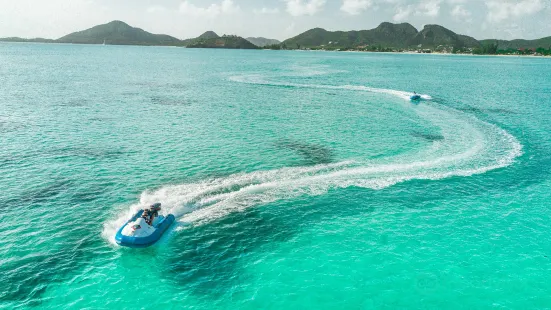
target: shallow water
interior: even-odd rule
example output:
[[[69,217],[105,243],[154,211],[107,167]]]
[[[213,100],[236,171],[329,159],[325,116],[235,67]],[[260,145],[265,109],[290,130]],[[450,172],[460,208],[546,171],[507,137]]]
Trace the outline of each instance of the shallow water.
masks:
[[[547,308],[551,305],[550,212],[551,123],[547,114],[551,103],[551,63],[548,59],[313,52],[205,50],[170,48],[25,44],[0,44],[0,211],[0,308],[260,308],[378,308]],[[136,209],[157,201],[177,217],[177,223],[154,247],[137,250],[117,247],[113,241],[114,232]],[[410,103],[407,95],[414,90],[424,94],[419,105]]]

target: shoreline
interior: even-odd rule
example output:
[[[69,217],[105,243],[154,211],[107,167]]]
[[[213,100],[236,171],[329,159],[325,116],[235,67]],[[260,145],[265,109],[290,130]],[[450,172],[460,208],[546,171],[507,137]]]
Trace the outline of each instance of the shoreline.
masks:
[[[307,52],[327,52],[350,53],[386,54],[423,55],[453,56],[455,56],[496,57],[515,57],[520,58],[524,57],[537,58],[551,58],[551,56],[539,55],[516,55],[494,54],[474,54],[456,53],[458,54],[435,52],[428,53],[406,52],[386,52],[364,51],[359,51],[349,50],[345,51],[331,50],[299,50],[295,49],[289,50],[284,50],[266,49],[261,47],[257,49],[245,49],[223,48],[189,48],[192,49],[203,49],[226,50],[248,50],[271,51],[284,51]],[[51,42],[52,43],[44,42],[28,42],[6,41],[0,41],[0,44],[23,44],[66,45],[102,46],[141,47],[160,47],[183,48],[188,48],[184,46],[168,45],[143,45],[121,44],[105,44],[107,45],[99,44],[77,43]]]
[[[428,53],[404,52],[384,52],[362,51],[354,51],[346,50],[348,51],[326,50],[273,50],[276,51],[291,51],[314,52],[325,52],[348,53],[357,53],[380,54],[394,54],[417,55],[427,55],[450,56],[471,56],[482,57],[486,56],[497,57],[521,57],[542,58],[551,58],[551,56],[539,55],[517,55],[495,54],[474,54],[456,53],[458,54],[436,52]],[[267,51],[271,49],[261,49]]]
[[[485,56],[506,57],[523,57],[544,58],[551,58],[551,56],[537,55],[518,55],[496,54],[469,54],[459,53],[455,54],[451,53],[441,53],[437,52],[429,53],[425,53],[405,52],[388,52],[391,54],[408,54],[417,55],[422,54],[429,55],[452,56],[472,56],[481,57]]]

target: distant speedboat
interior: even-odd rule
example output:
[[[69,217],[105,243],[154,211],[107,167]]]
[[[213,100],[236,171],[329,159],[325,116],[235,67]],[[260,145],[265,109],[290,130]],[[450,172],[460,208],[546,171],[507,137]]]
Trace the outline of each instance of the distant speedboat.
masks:
[[[421,96],[419,94],[415,93],[414,94],[410,96],[410,100],[415,101],[417,101],[421,99]]]
[[[175,220],[174,215],[170,214],[165,217],[156,213],[160,210],[160,203],[156,203],[146,210],[140,210],[119,229],[115,237],[116,243],[122,246],[134,248],[144,248],[152,245],[159,240],[164,233]]]

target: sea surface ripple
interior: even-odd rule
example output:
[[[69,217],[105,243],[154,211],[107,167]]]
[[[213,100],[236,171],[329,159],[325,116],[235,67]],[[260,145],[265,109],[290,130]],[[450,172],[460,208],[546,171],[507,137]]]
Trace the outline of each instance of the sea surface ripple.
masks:
[[[130,308],[275,308],[378,308],[515,308],[546,309],[551,304],[550,219],[551,124],[547,115],[551,97],[551,63],[547,59],[317,52],[189,50],[172,48],[26,44],[1,44],[0,49],[0,168],[0,209],[3,215],[0,227],[0,308],[91,308],[95,309]],[[163,212],[176,214],[177,222],[154,247],[139,250],[122,248],[113,243],[114,232],[134,211],[155,202],[163,202]],[[413,90],[426,94],[417,105],[407,99]],[[153,286],[155,294],[143,293]]]

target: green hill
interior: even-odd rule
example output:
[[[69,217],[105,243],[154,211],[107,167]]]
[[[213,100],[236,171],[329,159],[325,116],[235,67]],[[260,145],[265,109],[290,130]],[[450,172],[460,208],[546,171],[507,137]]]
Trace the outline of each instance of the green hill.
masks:
[[[408,46],[407,41],[419,33],[418,32],[417,29],[408,23],[394,24],[385,22],[380,24],[377,28],[371,30],[359,31],[363,36],[365,44],[374,45],[380,45],[386,47],[392,47],[403,48]]]
[[[208,39],[219,38],[220,36],[213,31],[207,31],[201,35],[195,39]]]
[[[247,40],[255,45],[260,47],[264,47],[270,45],[280,44],[281,43],[279,40],[263,38],[264,37],[247,37],[246,40]]]
[[[436,47],[441,45],[445,46],[449,46],[463,48],[470,48],[479,47],[480,43],[474,38],[462,35],[459,35],[452,31],[446,28],[439,25],[426,25],[423,30],[417,33],[409,42],[408,46],[413,46],[421,44],[423,48],[424,47]]]
[[[458,34],[458,38],[464,43],[466,47],[477,47],[481,45],[481,42],[472,37]]]
[[[316,47],[330,44],[332,42],[338,42],[340,35],[344,32],[331,32],[321,28],[314,28],[296,36],[292,38],[286,40],[281,43],[291,48],[298,47]]]
[[[94,44],[125,45],[186,46],[192,48],[216,48],[239,49],[258,49],[258,47],[245,39],[237,36],[218,36],[214,31],[208,31],[196,38],[184,40],[180,40],[171,36],[160,34],[153,34],[145,31],[139,28],[132,27],[121,21],[113,21],[106,24],[96,26],[86,30],[72,33],[56,40],[44,39],[34,39],[10,38],[0,39],[0,41],[15,42],[32,42],[55,43]]]
[[[502,50],[513,49],[526,48],[524,49],[533,48],[537,48],[541,47],[547,49],[551,49],[551,35],[550,37],[540,38],[542,39],[530,40],[517,39],[515,40],[499,40],[493,39],[481,40],[480,42],[485,45],[492,44],[498,44],[498,49]]]
[[[113,21],[109,23],[96,26],[89,29],[69,34],[56,40],[40,38],[28,39],[16,37],[0,38],[0,41],[9,42],[64,43],[87,44],[138,45],[183,46],[191,48],[257,49],[261,47],[276,49],[314,48],[319,49],[353,49],[379,51],[390,51],[398,49],[412,49],[423,48],[450,51],[452,46],[456,50],[469,52],[468,48],[483,52],[488,47],[492,47],[493,52],[497,43],[497,50],[511,50],[537,48],[551,49],[551,36],[534,40],[499,40],[491,39],[479,41],[471,37],[459,34],[439,25],[427,25],[420,31],[408,23],[395,24],[384,22],[374,29],[355,31],[330,31],[320,28],[314,28],[282,42],[270,39],[250,37],[246,39],[236,36],[220,36],[212,31],[208,31],[196,38],[183,40],[165,34],[153,34],[138,28],[133,27],[121,21]]]
[[[55,41],[62,43],[89,44],[101,44],[103,43],[115,45],[169,45],[173,46],[182,45],[182,43],[179,39],[166,35],[152,34],[141,29],[132,27],[121,21],[113,21],[106,24],[96,26],[89,29],[69,34]]]
[[[330,48],[330,46],[348,48],[368,45],[397,48],[403,48],[415,46],[420,44],[424,47],[435,47],[441,45],[464,47],[476,47],[481,46],[479,42],[473,38],[467,36],[459,35],[450,30],[438,25],[428,25],[420,32],[409,23],[395,24],[386,22],[380,24],[377,28],[369,30],[355,31],[336,31],[332,32],[319,28],[314,28],[283,42],[288,48],[294,48],[299,46],[308,48],[325,46]]]
[[[206,31],[206,32],[195,38],[187,39],[183,40],[182,42],[184,46],[186,46],[193,45],[206,40],[220,38],[215,32],[211,31]]]
[[[191,42],[186,45],[187,48],[214,48],[237,49],[258,49],[259,47],[255,45],[243,38],[238,36],[225,36],[219,37],[213,37],[205,39],[199,38],[201,37],[195,39]]]
[[[336,31],[332,32],[319,28],[315,28],[305,32],[293,38],[284,41],[283,44],[292,48],[296,46],[307,47],[333,46],[338,47],[355,47],[365,45],[380,45],[386,47],[406,47],[408,41],[418,33],[416,29],[411,25],[407,23],[395,24],[385,22],[380,24],[377,28],[369,30],[355,31]]]
[[[241,37],[235,36],[229,36],[225,35],[221,37],[213,31],[207,31],[198,37],[191,39],[187,39],[182,41],[185,46],[189,48],[216,48],[239,49],[257,49],[258,47],[245,39]]]

